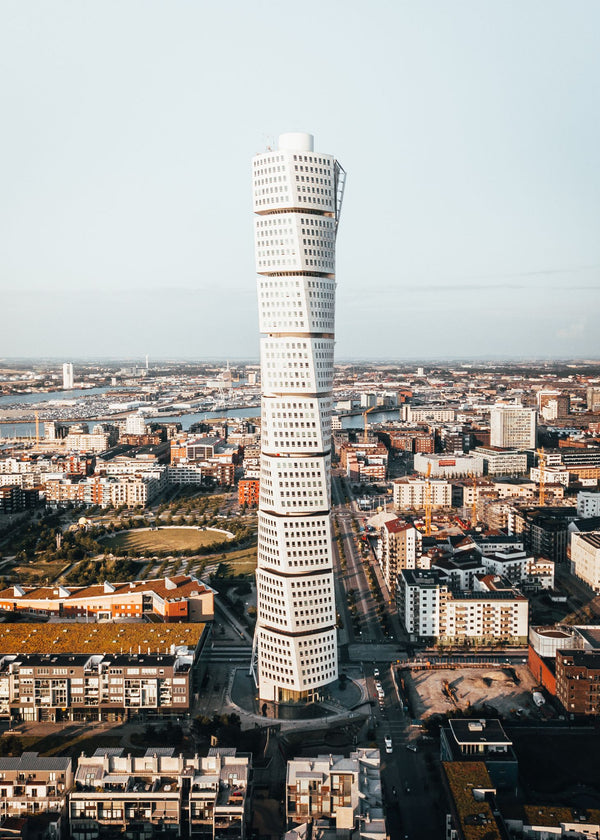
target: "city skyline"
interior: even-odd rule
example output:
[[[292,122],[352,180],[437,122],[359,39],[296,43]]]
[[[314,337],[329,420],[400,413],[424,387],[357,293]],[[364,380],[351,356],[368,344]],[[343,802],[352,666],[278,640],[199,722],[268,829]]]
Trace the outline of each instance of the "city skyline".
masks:
[[[600,11],[594,3],[456,4],[451,8],[378,3],[367,13],[356,3],[324,5],[320,28],[282,8],[272,14],[268,3],[254,10],[238,2],[225,9],[154,3],[76,7],[58,2],[51,10],[42,4],[4,6],[0,13],[3,72],[0,88],[6,115],[4,188],[0,208],[5,236],[0,246],[0,288],[4,317],[1,356],[120,356],[258,358],[254,293],[246,281],[251,269],[252,234],[247,221],[246,159],[281,130],[314,129],[325,148],[336,148],[353,173],[342,230],[344,291],[338,303],[337,359],[454,358],[577,358],[597,354],[592,315],[600,300],[600,256],[597,238],[600,186],[595,159],[600,124],[595,87]],[[263,54],[288,69],[264,91]],[[319,57],[319,79],[307,85],[303,68]],[[329,32],[336,31],[339,50],[329,50]]]

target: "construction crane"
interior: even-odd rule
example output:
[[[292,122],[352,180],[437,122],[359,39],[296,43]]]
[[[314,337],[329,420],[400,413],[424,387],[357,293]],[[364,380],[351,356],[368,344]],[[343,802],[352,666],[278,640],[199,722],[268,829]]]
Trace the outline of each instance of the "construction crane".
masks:
[[[372,411],[380,407],[376,405],[370,407],[363,413],[364,427],[363,442],[364,444],[368,443],[368,422],[367,415]]]
[[[425,493],[425,536],[431,536],[432,503],[432,491],[430,475],[431,477],[431,462],[429,462],[427,467]]]
[[[36,443],[36,447],[39,446],[40,439],[39,432],[39,414],[36,410],[35,415],[35,421]]]
[[[544,507],[545,501],[545,467],[546,461],[543,447],[537,450],[539,474],[539,505]]]

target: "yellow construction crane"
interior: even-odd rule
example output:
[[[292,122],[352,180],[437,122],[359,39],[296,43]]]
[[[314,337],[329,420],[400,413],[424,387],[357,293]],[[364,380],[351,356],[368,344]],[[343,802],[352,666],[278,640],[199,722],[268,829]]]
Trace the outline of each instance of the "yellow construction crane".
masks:
[[[546,461],[543,447],[538,449],[537,448],[539,475],[539,505],[544,507],[545,501],[545,467]]]
[[[425,536],[431,536],[432,503],[432,491],[430,475],[431,477],[431,462],[429,462],[427,467],[425,493]]]
[[[372,411],[380,407],[375,405],[368,408],[363,414],[364,426],[363,443],[368,443],[368,422],[367,415]]]

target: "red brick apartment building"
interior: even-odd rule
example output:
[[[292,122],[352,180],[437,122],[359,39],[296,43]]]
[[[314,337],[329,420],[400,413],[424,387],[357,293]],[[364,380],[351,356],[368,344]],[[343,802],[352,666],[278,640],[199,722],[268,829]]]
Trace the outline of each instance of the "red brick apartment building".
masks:
[[[569,650],[558,651],[556,657],[556,694],[567,713],[574,715],[600,715],[600,653],[595,651]]]

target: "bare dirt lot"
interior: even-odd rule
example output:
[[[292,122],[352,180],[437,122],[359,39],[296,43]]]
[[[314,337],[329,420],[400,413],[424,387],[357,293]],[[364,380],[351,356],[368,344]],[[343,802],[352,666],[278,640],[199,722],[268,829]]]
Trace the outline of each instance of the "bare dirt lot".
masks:
[[[402,674],[414,716],[418,718],[426,717],[432,714],[446,714],[454,709],[460,709],[465,712],[472,708],[482,709],[485,704],[492,707],[499,713],[507,717],[519,710],[524,710],[520,714],[536,716],[537,710],[532,698],[532,691],[536,683],[526,666],[516,666],[509,668],[485,668],[479,669],[461,668],[414,672],[410,674],[406,671]],[[446,681],[453,700],[443,691]]]

